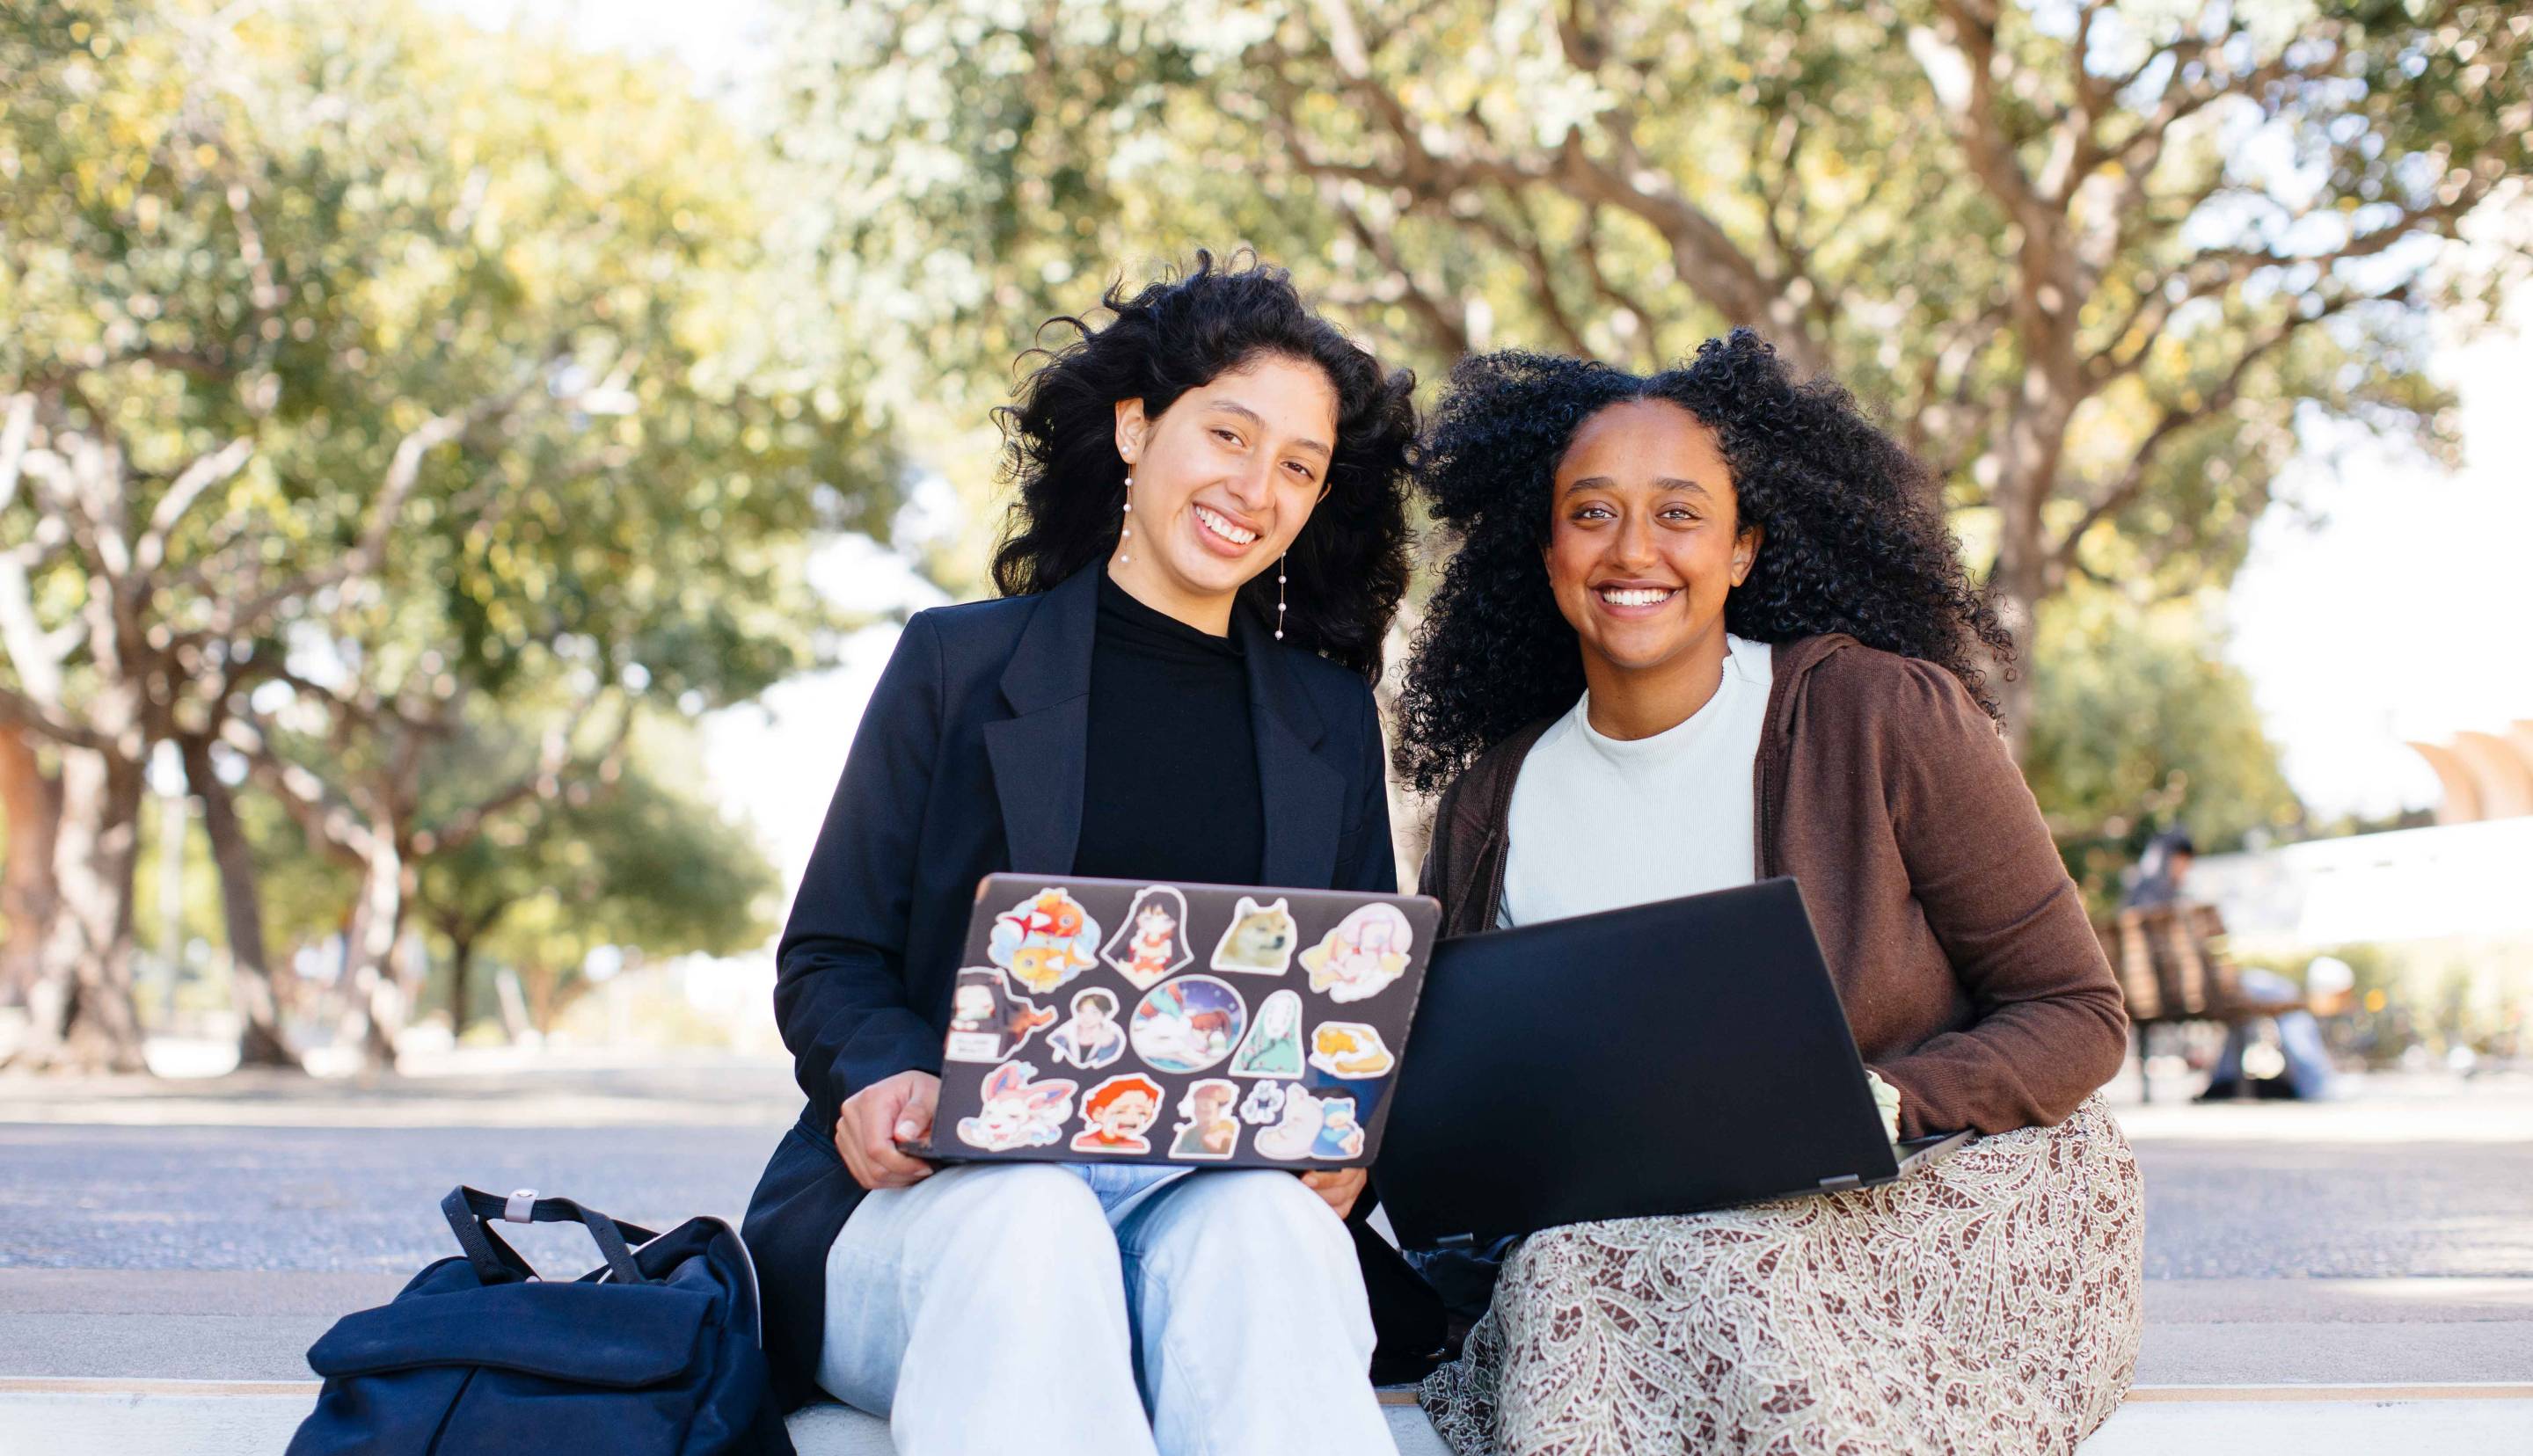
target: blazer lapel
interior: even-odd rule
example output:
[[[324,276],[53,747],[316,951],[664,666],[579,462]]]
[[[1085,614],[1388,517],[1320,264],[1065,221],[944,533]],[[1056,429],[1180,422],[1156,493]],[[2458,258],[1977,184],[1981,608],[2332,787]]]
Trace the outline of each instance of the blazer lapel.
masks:
[[[1011,870],[1069,876],[1079,842],[1086,772],[1090,657],[1095,623],[1098,568],[1094,563],[1041,596],[1000,680],[1001,692],[1016,716],[984,725],[982,730],[1000,807]]]
[[[1325,736],[1325,723],[1292,677],[1282,646],[1246,611],[1234,609],[1235,629],[1241,636],[1250,692],[1264,821],[1262,877],[1266,886],[1327,887],[1334,874],[1347,786],[1345,777],[1314,752]]]

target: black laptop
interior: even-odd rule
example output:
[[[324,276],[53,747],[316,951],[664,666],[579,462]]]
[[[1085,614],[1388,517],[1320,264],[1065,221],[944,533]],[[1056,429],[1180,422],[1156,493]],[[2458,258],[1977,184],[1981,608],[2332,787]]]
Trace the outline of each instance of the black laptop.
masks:
[[[1887,1183],[1965,1142],[1967,1132],[1899,1145],[1888,1139],[1796,881],[1782,878],[1721,892],[1443,941],[1434,950],[1373,1179],[1400,1242],[1408,1248],[1484,1247],[1500,1238],[1580,1221],[1688,1212]]]

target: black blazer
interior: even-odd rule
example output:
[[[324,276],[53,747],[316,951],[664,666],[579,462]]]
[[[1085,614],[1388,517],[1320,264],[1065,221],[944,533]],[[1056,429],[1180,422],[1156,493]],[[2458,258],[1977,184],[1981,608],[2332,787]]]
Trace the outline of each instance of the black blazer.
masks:
[[[1003,870],[1071,873],[1082,817],[1098,566],[1045,593],[924,611],[912,617],[863,716],[778,949],[777,1020],[808,1102],[760,1176],[742,1230],[760,1273],[768,1354],[787,1409],[812,1398],[823,1321],[827,1251],[862,1194],[831,1142],[841,1103],[855,1090],[910,1068],[937,1072],[967,924],[979,878]],[[1270,885],[1392,892],[1395,882],[1379,724],[1369,685],[1345,669],[1277,641],[1246,612],[1234,611],[1247,668],[1265,822],[1263,880]]]

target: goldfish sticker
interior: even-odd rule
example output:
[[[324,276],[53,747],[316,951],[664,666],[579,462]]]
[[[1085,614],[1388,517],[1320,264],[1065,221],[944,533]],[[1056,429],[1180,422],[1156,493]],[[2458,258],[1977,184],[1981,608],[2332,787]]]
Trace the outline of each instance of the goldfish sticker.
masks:
[[[1312,1030],[1309,1064],[1331,1076],[1346,1078],[1365,1078],[1382,1077],[1395,1068],[1395,1060],[1377,1028],[1367,1023],[1347,1021],[1324,1021]]]
[[[1041,994],[1052,991],[1093,965],[1102,928],[1066,890],[1048,887],[996,917],[988,939],[988,959],[1010,970],[1014,978],[1030,991]]]
[[[1109,1077],[1082,1098],[1083,1130],[1074,1136],[1069,1147],[1077,1152],[1143,1154],[1152,1150],[1145,1135],[1158,1118],[1162,1102],[1162,1089],[1150,1077],[1138,1073]]]
[[[985,1151],[1008,1151],[1027,1147],[1051,1145],[1060,1139],[1065,1123],[1070,1120],[1077,1082],[1063,1079],[1035,1080],[1036,1067],[1024,1061],[998,1066],[981,1083],[981,1104],[977,1114],[960,1119],[956,1131],[960,1141]]]
[[[1371,998],[1399,978],[1408,966],[1414,933],[1401,909],[1384,902],[1360,905],[1329,930],[1317,945],[1301,954],[1302,964],[1310,973],[1310,990],[1326,993],[1332,1002],[1345,1003]]]
[[[1139,892],[1123,922],[1100,956],[1141,992],[1186,966],[1194,958],[1186,945],[1187,905],[1183,893],[1174,887],[1152,886]]]
[[[1245,895],[1237,901],[1233,917],[1211,955],[1210,967],[1216,970],[1248,973],[1282,974],[1288,969],[1298,937],[1298,927],[1283,897],[1264,904]]]
[[[952,1017],[944,1050],[945,1060],[967,1062],[1000,1062],[1014,1054],[1040,1028],[1054,1021],[1056,1013],[1013,992],[1000,968],[971,967],[959,971],[954,991]]]

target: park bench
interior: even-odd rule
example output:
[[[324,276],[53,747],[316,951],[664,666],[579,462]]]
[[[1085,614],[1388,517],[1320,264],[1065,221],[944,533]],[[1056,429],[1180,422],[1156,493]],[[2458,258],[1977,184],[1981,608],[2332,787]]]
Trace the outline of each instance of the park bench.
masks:
[[[2257,998],[2241,989],[2239,968],[2228,954],[2224,924],[2214,905],[2179,903],[2173,905],[2123,909],[2095,923],[2096,933],[2117,979],[2131,1023],[2139,1060],[2141,1100],[2150,1101],[2150,1033],[2158,1027],[2209,1021],[2227,1026],[2299,1008],[2300,998]]]

